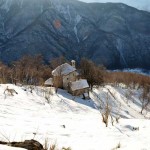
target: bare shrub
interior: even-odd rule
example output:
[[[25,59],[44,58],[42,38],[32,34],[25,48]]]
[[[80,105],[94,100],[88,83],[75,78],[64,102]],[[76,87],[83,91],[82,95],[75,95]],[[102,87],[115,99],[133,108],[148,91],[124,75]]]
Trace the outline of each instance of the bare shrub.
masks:
[[[50,89],[46,89],[45,92],[44,96],[45,94],[45,98],[49,104],[51,100],[51,97],[53,94],[51,87]]]
[[[121,146],[120,142],[119,142],[116,148],[119,149],[117,148],[121,148]]]
[[[141,114],[143,114],[144,108],[146,110],[150,103],[150,85],[145,85],[143,89],[143,91],[140,97],[140,99],[142,103]]]
[[[17,61],[12,63],[11,70],[12,70],[11,75],[11,79],[12,81],[16,81],[20,83],[34,85],[39,85],[43,84],[45,80],[51,76],[51,68],[46,65],[44,65],[43,59],[41,55],[37,55],[35,56],[25,56],[21,58],[21,59]]]
[[[54,144],[50,146],[50,150],[57,150],[56,147],[56,145]]]
[[[119,142],[116,147],[111,150],[117,150],[117,149],[121,148],[121,146],[120,142]]]
[[[46,138],[43,146],[44,148],[44,150],[49,150],[49,146],[48,139]]]
[[[62,150],[71,150],[71,148],[69,147],[67,148],[63,147]]]
[[[116,122],[117,123],[119,123],[120,116],[116,117],[115,116]]]
[[[124,72],[105,72],[104,81],[105,83],[114,84],[117,86],[119,86],[120,82],[122,85],[122,83],[126,85],[131,88],[143,88],[146,84],[150,85],[150,77],[148,76],[143,75],[134,73]]]
[[[107,92],[106,104],[103,112],[101,112],[102,118],[102,122],[104,122],[107,128],[108,126],[109,117],[111,120],[112,127],[114,125],[114,121],[115,121],[111,113],[112,109],[108,102],[109,98],[108,96],[109,96]]]
[[[55,88],[51,87],[43,87],[43,89],[40,89],[41,93],[40,93],[42,96],[43,97],[46,99],[49,104],[51,101],[52,94],[53,96],[55,92]]]
[[[108,121],[110,114],[110,108],[108,103],[107,101],[106,106],[104,112],[103,114],[102,112],[102,120],[105,124],[107,128],[108,126]]]
[[[125,94],[125,96],[127,100],[127,105],[130,99],[131,100],[133,95],[133,91],[130,89],[128,89]],[[133,102],[134,104],[134,101]]]
[[[1,62],[0,63],[0,83],[7,83],[7,82],[9,79],[8,80],[9,76],[9,70],[8,66],[7,66]]]

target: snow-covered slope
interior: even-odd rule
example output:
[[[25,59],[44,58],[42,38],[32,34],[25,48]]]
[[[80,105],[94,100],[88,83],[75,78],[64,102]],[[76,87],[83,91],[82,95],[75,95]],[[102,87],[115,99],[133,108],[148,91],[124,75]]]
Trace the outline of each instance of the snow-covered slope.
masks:
[[[102,112],[105,107],[107,102],[108,102],[110,107],[111,107],[111,111],[113,116],[120,116],[123,118],[135,118],[140,119],[145,118],[150,119],[150,109],[148,106],[147,110],[144,111],[143,116],[140,112],[142,107],[142,104],[140,100],[140,97],[142,93],[142,90],[140,89],[134,89],[126,88],[125,85],[121,84],[119,85],[121,86],[116,87],[108,85],[106,85],[106,86],[94,89],[91,95],[91,96],[99,109],[100,109]]]
[[[0,150],[26,150],[22,148],[9,147],[11,146],[4,145],[0,145]]]
[[[116,92],[115,96],[118,102],[114,106],[118,103],[122,104],[120,113],[124,118],[120,119],[118,124],[115,122],[113,127],[110,123],[107,129],[102,121],[100,111],[95,108],[99,108],[99,104],[96,98],[94,98],[91,100],[84,100],[79,97],[74,97],[69,94],[63,90],[59,90],[57,95],[53,90],[48,90],[48,88],[36,87],[33,89],[29,87],[23,87],[12,85],[0,85],[0,140],[5,141],[22,141],[26,139],[31,139],[33,138],[44,144],[47,139],[50,145],[57,143],[58,148],[65,147],[71,147],[72,150],[108,150],[115,149],[120,142],[121,149],[125,149],[132,150],[130,149],[142,150],[142,149],[146,150],[150,149],[149,141],[150,141],[149,133],[150,131],[150,120],[146,119],[140,115],[138,110],[134,111],[126,106],[124,100],[122,100],[121,95],[123,95],[124,90],[123,90],[109,86],[107,86],[102,89],[95,89],[94,92],[100,95],[104,98],[106,87],[112,92]],[[14,96],[11,96],[4,92],[7,86],[10,88],[15,90],[18,94],[14,94]],[[130,105],[134,106],[134,109],[138,109],[137,103],[133,103],[129,102]],[[139,131],[132,131],[133,127],[139,127]],[[0,145],[0,150],[4,150],[8,147]],[[126,108],[129,114],[125,114]],[[131,119],[124,119],[126,118],[133,118]],[[53,95],[49,95],[50,92]],[[31,93],[31,89],[33,90]]]

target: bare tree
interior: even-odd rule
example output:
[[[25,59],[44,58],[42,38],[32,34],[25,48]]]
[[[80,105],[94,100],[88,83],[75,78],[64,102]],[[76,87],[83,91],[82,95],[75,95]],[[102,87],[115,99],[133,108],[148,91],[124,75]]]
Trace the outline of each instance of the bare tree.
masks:
[[[83,58],[80,63],[80,67],[81,73],[82,78],[86,78],[90,86],[90,87],[92,91],[93,86],[96,85],[98,86],[102,84],[103,82],[103,74],[105,70],[106,69],[102,66],[98,66],[91,61],[87,59]]]
[[[43,59],[41,55],[37,55],[35,56],[25,56],[23,57],[19,60],[15,62],[13,62],[13,64],[11,68],[11,79],[13,82],[17,80],[19,83],[36,85],[43,84],[45,80],[51,76],[51,68],[44,64]]]
[[[2,83],[6,83],[8,79],[8,70],[9,70],[8,66],[4,65],[1,61],[0,63],[0,82]]]
[[[102,117],[102,121],[105,123],[106,127],[108,127],[108,123],[110,117],[111,119],[111,123],[113,127],[114,123],[114,119],[111,112],[112,110],[112,108],[110,104],[109,103],[109,94],[107,93],[106,103],[104,109],[104,110],[105,111],[101,112]]]
[[[147,109],[148,105],[149,107],[150,101],[150,86],[149,85],[145,85],[143,88],[143,91],[140,97],[142,104],[141,114],[143,114],[144,109]]]
[[[59,56],[61,57],[53,58],[50,62],[50,66],[53,70],[54,69],[59,66],[62,65],[62,64],[67,62],[67,61],[63,56]]]

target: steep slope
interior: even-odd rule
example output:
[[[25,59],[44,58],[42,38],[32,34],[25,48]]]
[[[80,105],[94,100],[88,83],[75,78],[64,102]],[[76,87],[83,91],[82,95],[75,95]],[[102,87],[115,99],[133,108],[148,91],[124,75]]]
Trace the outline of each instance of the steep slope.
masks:
[[[120,3],[116,4],[110,3],[103,4],[99,3],[88,4],[72,0],[0,0],[0,59],[7,63],[17,59],[26,54],[42,54],[45,58],[45,60],[49,60],[53,57],[56,57],[62,55],[70,59],[80,60],[81,57],[86,57],[100,64],[101,63],[110,68],[131,67],[135,67],[150,68],[149,58],[150,60],[150,30],[149,26],[150,22],[150,13],[142,11],[136,9]]]
[[[112,115],[117,117],[118,115],[122,117],[123,118],[131,118],[129,119],[136,118],[145,118],[150,119],[150,107],[148,106],[146,111],[145,109],[142,116],[141,113],[142,103],[140,99],[142,92],[142,90],[140,89],[135,89],[125,88],[125,86],[124,85],[120,85],[124,87],[119,87],[108,85],[106,85],[106,86],[94,89],[92,93],[91,92],[91,96],[95,102],[97,107],[101,112],[105,111],[106,103],[109,105]]]

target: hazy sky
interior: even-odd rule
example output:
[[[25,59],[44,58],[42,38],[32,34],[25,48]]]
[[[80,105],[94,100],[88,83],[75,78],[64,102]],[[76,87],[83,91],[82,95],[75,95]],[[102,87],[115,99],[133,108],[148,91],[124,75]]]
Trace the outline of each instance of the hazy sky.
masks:
[[[106,2],[119,2],[124,3],[131,6],[141,9],[148,10],[150,11],[150,0],[81,0],[79,1],[90,2],[103,2],[101,3]]]

